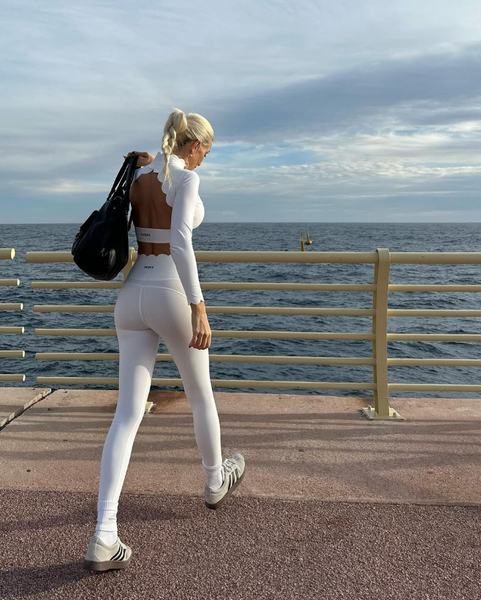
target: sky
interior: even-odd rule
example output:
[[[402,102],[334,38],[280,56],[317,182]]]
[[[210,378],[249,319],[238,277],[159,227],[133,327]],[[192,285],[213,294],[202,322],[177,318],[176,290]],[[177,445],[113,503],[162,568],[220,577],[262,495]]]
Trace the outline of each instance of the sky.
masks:
[[[0,223],[81,223],[104,202],[127,150],[159,152],[164,124],[173,108],[202,114],[214,126],[214,145],[197,172],[208,222],[481,222],[481,3],[477,0],[384,0],[292,1],[276,0],[236,3],[221,1],[146,2],[91,0],[3,0],[0,10],[0,76],[2,80],[0,134]]]

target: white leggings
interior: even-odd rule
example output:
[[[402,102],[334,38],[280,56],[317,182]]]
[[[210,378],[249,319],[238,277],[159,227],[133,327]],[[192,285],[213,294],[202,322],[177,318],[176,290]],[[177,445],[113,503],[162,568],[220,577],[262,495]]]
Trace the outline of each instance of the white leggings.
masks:
[[[171,255],[161,254],[157,256],[140,254],[119,292],[114,312],[114,318],[119,346],[119,391],[116,411],[103,448],[98,498],[99,506],[112,507],[117,504],[126,474],[135,436],[143,417],[148,396],[160,337],[164,342],[178,369],[193,415],[195,438],[202,457],[203,467],[220,467],[222,463],[220,424],[211,384],[208,348],[201,350],[189,347],[192,336],[191,310]]]

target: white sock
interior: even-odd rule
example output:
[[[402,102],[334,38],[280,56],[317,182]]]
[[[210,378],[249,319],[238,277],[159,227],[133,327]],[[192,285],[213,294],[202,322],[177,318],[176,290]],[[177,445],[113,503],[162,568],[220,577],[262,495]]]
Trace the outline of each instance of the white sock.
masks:
[[[118,502],[109,501],[97,502],[98,518],[95,533],[105,544],[112,545],[116,542],[118,534],[117,527],[117,518]]]
[[[205,473],[206,477],[206,482],[209,487],[214,490],[218,490],[222,486],[224,474],[223,469],[223,465],[221,462],[219,465],[208,467],[202,462],[203,469]]]

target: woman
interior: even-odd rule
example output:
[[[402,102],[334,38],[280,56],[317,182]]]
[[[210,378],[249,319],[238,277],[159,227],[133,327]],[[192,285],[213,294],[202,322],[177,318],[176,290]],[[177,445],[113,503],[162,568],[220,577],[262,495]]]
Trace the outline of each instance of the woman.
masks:
[[[133,550],[119,539],[117,532],[117,507],[135,437],[144,413],[160,338],[165,344],[179,371],[193,415],[195,438],[202,457],[202,464],[205,474],[205,505],[215,510],[228,498],[243,478],[245,465],[244,457],[237,452],[222,462],[220,424],[210,379],[208,348],[211,342],[211,333],[199,280],[192,242],[192,230],[202,222],[206,210],[198,194],[200,179],[194,171],[210,151],[213,141],[213,130],[209,122],[200,115],[174,109],[165,125],[161,151],[154,157],[145,152],[129,152],[139,156],[137,170],[130,191],[130,199],[138,246],[138,257],[119,292],[114,312],[114,321],[119,344],[119,391],[116,411],[103,448],[100,473],[97,527],[89,542],[83,566],[94,571],[125,568],[130,562]]]

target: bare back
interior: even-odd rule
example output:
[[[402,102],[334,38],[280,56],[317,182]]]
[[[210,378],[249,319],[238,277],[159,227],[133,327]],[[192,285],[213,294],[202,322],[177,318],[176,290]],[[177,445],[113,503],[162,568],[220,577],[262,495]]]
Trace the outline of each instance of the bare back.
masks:
[[[141,227],[163,229],[171,229],[171,221],[172,207],[167,204],[166,199],[166,195],[162,190],[162,184],[158,179],[158,175],[154,172],[144,174],[136,179],[133,183],[130,189],[130,201],[132,208],[132,215],[134,226]],[[139,254],[153,255],[165,254],[170,255],[170,243],[151,243],[138,241],[138,250]]]

